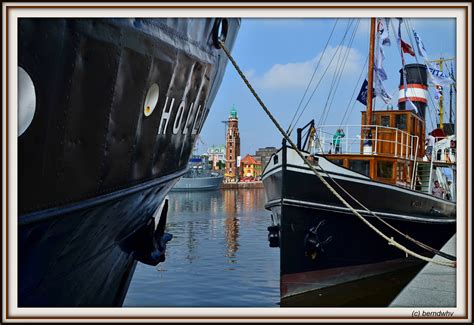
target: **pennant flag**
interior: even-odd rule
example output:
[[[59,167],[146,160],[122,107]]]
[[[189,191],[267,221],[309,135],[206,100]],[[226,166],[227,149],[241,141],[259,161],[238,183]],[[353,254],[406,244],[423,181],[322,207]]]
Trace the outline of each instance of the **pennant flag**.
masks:
[[[376,49],[374,57],[374,69],[378,77],[383,81],[387,80],[387,75],[383,66],[383,62],[385,58],[383,46],[391,46],[389,35],[389,31],[387,21],[388,23],[388,19],[381,18],[377,18],[377,33]]]
[[[446,74],[436,67],[430,62],[428,57],[426,51],[425,47],[421,39],[414,29],[412,29],[417,44],[417,48],[420,55],[424,60],[428,68],[429,76],[431,82],[436,85],[448,86],[454,83],[454,80],[450,76]]]
[[[415,51],[414,53],[413,49],[410,44],[409,44],[405,42],[401,39],[400,40],[401,44],[401,48],[403,52],[412,55],[410,56],[415,56]]]
[[[412,29],[417,46],[418,51],[419,55],[426,61],[429,61],[428,58],[426,51],[426,50],[422,41],[414,29]]]
[[[401,28],[402,18],[398,18],[399,23],[398,27],[397,42],[400,49],[401,60],[402,62],[402,67],[404,71],[403,73],[405,76],[405,71],[404,69],[405,65],[405,61],[403,53],[404,53],[402,45],[401,32]]]
[[[402,75],[404,87],[405,109],[410,110],[414,110],[418,112],[417,108],[413,103],[407,96],[407,82],[405,64],[404,54],[402,53],[409,53],[415,55],[415,54],[411,48],[411,46],[403,41],[401,37],[401,27],[402,19],[398,18],[399,21],[397,38],[397,42],[400,48],[400,52],[402,64]]]
[[[376,72],[375,75],[375,84],[374,93],[377,97],[378,96],[387,104],[391,101],[392,97],[388,94],[383,84],[381,79],[378,76]]]
[[[383,46],[391,46],[391,44],[388,25],[389,27],[389,19],[391,18],[378,18],[377,21],[377,29],[380,41]]]
[[[414,110],[417,114],[418,112],[418,110],[415,104],[408,98],[407,99],[405,102],[405,109],[408,110]]]

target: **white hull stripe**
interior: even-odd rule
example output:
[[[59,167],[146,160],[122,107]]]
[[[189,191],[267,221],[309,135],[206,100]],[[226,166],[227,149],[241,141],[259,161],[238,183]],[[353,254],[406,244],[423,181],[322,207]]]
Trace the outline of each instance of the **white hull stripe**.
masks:
[[[332,174],[329,170],[328,172],[333,179],[350,181],[359,183],[364,184],[370,186],[375,186],[385,188],[396,191],[411,195],[415,194],[425,198],[434,200],[440,202],[455,205],[455,203],[444,200],[425,193],[409,190],[396,186],[373,181],[371,180],[365,180],[361,178],[348,177]],[[287,169],[289,171],[300,173],[308,174],[316,177],[312,171],[308,169],[298,168],[288,166]],[[272,171],[264,176],[263,180],[277,172],[281,172],[281,164],[280,167]],[[323,177],[328,178],[323,171],[317,170],[323,173]]]
[[[283,199],[283,204],[286,205],[301,207],[302,206],[307,207],[313,209],[318,209],[323,210],[340,212],[349,214],[353,214],[349,208],[341,207],[330,205],[305,201],[289,199]],[[403,219],[411,221],[415,221],[423,223],[438,223],[443,224],[454,223],[457,221],[454,219],[446,219],[422,218],[401,214],[378,212],[374,212],[377,216],[390,218],[397,219]],[[269,209],[282,204],[282,200],[278,199],[270,201],[266,204],[265,203],[265,208]],[[368,211],[360,209],[356,209],[357,212],[364,215],[374,217]]]

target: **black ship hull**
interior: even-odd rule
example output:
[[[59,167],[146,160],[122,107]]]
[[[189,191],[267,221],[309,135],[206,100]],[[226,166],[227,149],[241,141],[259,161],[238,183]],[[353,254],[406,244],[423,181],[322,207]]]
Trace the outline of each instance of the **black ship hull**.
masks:
[[[267,197],[266,208],[272,211],[273,220],[279,228],[279,237],[281,276],[281,306],[386,306],[412,277],[420,270],[425,263],[406,254],[388,243],[348,210],[305,165],[292,149],[282,148],[267,166],[263,176]],[[320,156],[316,168],[322,172],[321,167],[329,173],[324,175],[325,179],[337,189],[336,185],[329,178],[328,174],[369,209],[401,232],[438,250],[452,237],[456,230],[455,216],[456,212],[454,203],[411,190],[372,181],[367,177],[334,164]],[[429,257],[433,255],[396,232],[352,201],[348,195],[342,193],[343,197],[370,222],[389,237],[393,238],[415,252]]]
[[[239,20],[203,19],[20,19],[18,29],[19,73],[28,74],[30,86],[19,83],[19,98],[35,98],[31,122],[21,126],[18,141],[18,306],[23,307],[48,306],[121,306],[137,260],[153,264],[164,259],[145,257],[151,244],[142,241],[160,241],[155,231],[160,215],[154,216],[170,189],[184,173],[196,138],[202,127],[223,77],[226,61],[215,44],[220,35],[231,48],[239,26]]]

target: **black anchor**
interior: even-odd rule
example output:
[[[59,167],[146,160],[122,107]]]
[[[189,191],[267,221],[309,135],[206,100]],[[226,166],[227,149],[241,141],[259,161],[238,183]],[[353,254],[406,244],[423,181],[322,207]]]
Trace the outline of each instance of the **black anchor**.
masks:
[[[332,241],[333,236],[329,236],[325,239],[321,241],[318,231],[327,221],[323,220],[318,223],[318,225],[313,227],[309,229],[304,239],[304,244],[305,256],[309,257],[311,260],[315,260],[318,254],[324,253],[324,247]]]

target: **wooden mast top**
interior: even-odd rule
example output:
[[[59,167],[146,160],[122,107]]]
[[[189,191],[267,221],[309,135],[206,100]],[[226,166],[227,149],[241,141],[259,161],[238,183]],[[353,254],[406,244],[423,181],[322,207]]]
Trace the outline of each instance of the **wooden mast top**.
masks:
[[[372,112],[373,92],[374,58],[374,54],[375,32],[375,18],[371,18],[370,37],[369,57],[368,72],[368,76],[367,109],[367,114],[366,125],[372,125]]]

